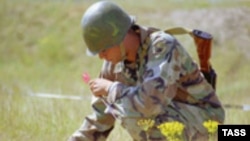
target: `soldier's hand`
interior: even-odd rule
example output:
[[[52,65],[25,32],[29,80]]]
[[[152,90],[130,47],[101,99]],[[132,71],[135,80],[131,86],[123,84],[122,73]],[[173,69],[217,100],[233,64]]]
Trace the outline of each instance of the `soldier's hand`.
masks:
[[[95,96],[99,97],[103,96],[107,96],[109,88],[112,84],[113,82],[106,79],[98,78],[91,80],[89,82],[90,89]]]

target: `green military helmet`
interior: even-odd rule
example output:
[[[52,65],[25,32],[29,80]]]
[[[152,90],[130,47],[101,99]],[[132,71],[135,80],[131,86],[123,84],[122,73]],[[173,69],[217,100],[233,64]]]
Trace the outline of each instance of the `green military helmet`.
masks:
[[[88,55],[95,55],[102,51],[102,50],[106,49],[115,45],[119,45],[121,43],[125,36],[127,32],[133,23],[135,21],[128,14],[123,11],[120,7],[113,3],[108,1],[101,1],[94,4],[88,8],[82,18],[81,24],[83,31],[83,38],[86,44],[88,49],[87,52]]]

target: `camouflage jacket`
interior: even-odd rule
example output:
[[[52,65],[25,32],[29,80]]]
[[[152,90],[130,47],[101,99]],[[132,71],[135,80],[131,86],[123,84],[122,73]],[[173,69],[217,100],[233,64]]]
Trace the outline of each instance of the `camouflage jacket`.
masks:
[[[93,98],[92,105],[94,113],[86,118],[83,125],[77,132],[79,137],[84,141],[90,140],[93,141],[101,141],[106,139],[114,125],[115,119],[121,121],[122,126],[127,129],[133,139],[137,141],[158,140],[166,140],[157,127],[164,122],[173,121],[177,121],[185,125],[185,134],[187,138],[195,138],[198,134],[202,135],[207,133],[202,123],[207,120],[214,120],[220,123],[224,123],[224,111],[214,89],[206,80],[200,71],[199,67],[181,44],[172,36],[162,31],[156,31],[152,33],[147,27],[140,27],[141,45],[137,54],[137,60],[134,64],[126,60],[114,66],[109,62],[104,61],[100,77],[115,81],[109,90],[108,96],[104,98]],[[142,119],[151,119],[155,123],[150,127],[150,131],[146,131],[137,123]]]

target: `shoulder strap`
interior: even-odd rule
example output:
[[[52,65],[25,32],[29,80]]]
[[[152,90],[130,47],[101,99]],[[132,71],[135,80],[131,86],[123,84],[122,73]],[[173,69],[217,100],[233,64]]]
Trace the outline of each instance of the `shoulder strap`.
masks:
[[[192,29],[181,27],[174,27],[172,28],[171,28],[164,30],[165,32],[171,34],[175,35],[184,34],[188,34],[192,35]]]
[[[201,70],[205,71],[209,71],[210,69],[210,65],[211,65],[209,61],[211,54],[211,44],[212,38],[211,34],[208,33],[200,30],[195,30],[182,27],[173,27],[175,28],[166,29],[165,32],[169,34],[175,35],[188,34],[193,38],[195,43],[198,55],[200,63]]]
[[[216,74],[209,60],[211,55],[212,43],[212,35],[206,32],[200,30],[194,29],[190,29],[182,27],[173,27],[175,28],[166,29],[165,32],[169,34],[175,35],[188,34],[193,38],[196,48],[199,60],[201,70],[208,82],[215,88],[216,82]]]

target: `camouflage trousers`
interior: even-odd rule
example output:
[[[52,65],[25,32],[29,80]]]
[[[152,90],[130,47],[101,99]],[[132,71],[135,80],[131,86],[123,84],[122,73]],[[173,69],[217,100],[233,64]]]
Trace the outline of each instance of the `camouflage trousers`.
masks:
[[[224,117],[223,113],[224,113],[223,109],[219,108],[215,109],[206,108],[202,108],[195,106],[187,104],[177,102],[173,102],[173,103],[166,107],[160,114],[153,117],[136,117],[131,115],[131,113],[127,113],[126,117],[124,113],[121,115],[115,113],[116,120],[119,120],[123,128],[128,131],[128,132],[133,139],[133,141],[170,141],[174,139],[164,135],[163,134],[159,127],[160,126],[165,123],[177,122],[184,126],[183,131],[176,136],[176,139],[179,139],[179,141],[208,141],[209,139],[207,129],[203,125],[204,121],[211,120],[216,120],[221,123],[223,123]],[[105,128],[103,128],[100,122],[94,116],[93,118],[89,117],[84,123],[79,130],[75,132],[69,140],[70,141],[105,141],[107,138],[109,133],[112,129],[113,125],[109,126],[106,122],[110,120],[110,124],[115,122],[113,120],[111,117],[101,120],[105,122]],[[98,134],[93,130],[99,130]],[[175,129],[170,129],[169,132],[170,132]],[[98,127],[92,126],[94,125],[98,125]],[[126,108],[121,110],[126,111]],[[215,137],[216,140],[216,134]]]

